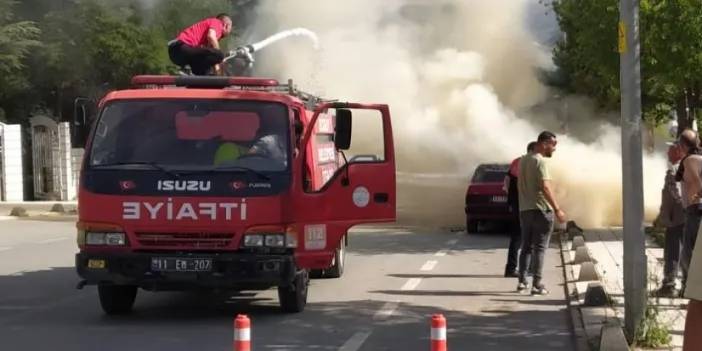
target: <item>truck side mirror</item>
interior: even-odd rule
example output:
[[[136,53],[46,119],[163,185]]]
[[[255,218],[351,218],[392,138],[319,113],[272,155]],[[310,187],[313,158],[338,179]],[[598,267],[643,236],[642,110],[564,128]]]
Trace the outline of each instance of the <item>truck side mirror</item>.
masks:
[[[74,100],[74,118],[72,132],[72,144],[76,147],[82,148],[85,147],[89,134],[92,122],[92,115],[95,109],[94,102],[90,99],[83,97],[79,97]]]
[[[351,110],[347,109],[337,109],[336,112],[335,135],[334,139],[336,148],[339,150],[347,150],[351,147],[352,124],[352,114]]]

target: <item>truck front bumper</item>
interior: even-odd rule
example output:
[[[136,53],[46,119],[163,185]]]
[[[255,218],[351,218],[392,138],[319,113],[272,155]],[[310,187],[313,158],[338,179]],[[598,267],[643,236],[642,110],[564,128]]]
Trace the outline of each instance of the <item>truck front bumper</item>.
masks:
[[[103,284],[136,285],[148,290],[188,290],[201,288],[244,289],[256,290],[268,288],[272,286],[289,286],[293,280],[297,270],[294,258],[291,254],[266,255],[247,253],[180,253],[176,254],[131,252],[127,253],[93,253],[81,252],[76,255],[76,267],[78,275],[84,279],[83,283],[88,285]],[[212,259],[212,270],[205,272],[159,272],[152,269],[152,257]]]

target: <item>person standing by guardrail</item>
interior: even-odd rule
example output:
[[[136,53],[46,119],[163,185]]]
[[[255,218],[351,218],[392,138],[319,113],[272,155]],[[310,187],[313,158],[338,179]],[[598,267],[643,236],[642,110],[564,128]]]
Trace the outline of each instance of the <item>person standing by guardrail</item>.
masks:
[[[669,167],[666,173],[664,185],[661,194],[661,204],[657,222],[661,225],[666,228],[665,236],[664,255],[664,275],[661,287],[654,294],[659,297],[677,297],[676,287],[676,283],[679,267],[681,246],[682,242],[685,220],[685,210],[683,206],[683,202],[680,184],[676,182],[675,175],[678,169],[680,161],[683,156],[682,151],[677,142],[669,144],[668,155]]]
[[[683,346],[683,351],[697,351],[702,350],[702,258],[702,246],[698,245],[695,249],[691,261],[687,286],[685,292],[685,297],[689,299],[686,317]]]
[[[518,269],[519,257],[519,252],[521,244],[521,230],[519,214],[519,200],[518,187],[519,163],[522,155],[512,161],[509,169],[504,181],[504,189],[508,196],[508,204],[510,212],[512,216],[512,220],[510,224],[510,239],[504,277],[519,277]],[[527,154],[533,153],[537,142],[530,142],[527,147]]]
[[[682,189],[683,203],[686,213],[680,264],[682,272],[682,289],[681,294],[684,294],[687,284],[690,264],[702,218],[702,153],[699,145],[700,141],[697,133],[690,129],[686,129],[680,135],[678,140],[679,144],[685,155],[681,162],[676,174],[676,180],[682,183]]]
[[[519,283],[517,288],[520,292],[527,289],[527,271],[530,266],[533,257],[533,279],[531,291],[532,295],[545,295],[549,293],[542,281],[542,274],[546,249],[549,245],[555,219],[562,223],[566,221],[566,214],[559,206],[555,198],[555,194],[551,180],[552,180],[547,161],[552,156],[556,149],[557,142],[555,134],[544,130],[538,137],[534,153],[526,155],[520,159],[518,182],[520,220],[522,231],[522,244],[519,263]]]

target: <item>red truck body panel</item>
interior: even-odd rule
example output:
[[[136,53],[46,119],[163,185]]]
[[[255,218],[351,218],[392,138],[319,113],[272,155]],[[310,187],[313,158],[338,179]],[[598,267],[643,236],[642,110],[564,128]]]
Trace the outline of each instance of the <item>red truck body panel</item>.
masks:
[[[278,194],[267,196],[236,196],[237,186],[247,187],[252,184],[231,181],[232,196],[196,196],[189,194],[168,194],[153,196],[134,194],[132,190],[155,186],[127,176],[116,180],[125,194],[103,194],[92,192],[82,186],[79,191],[79,226],[83,229],[113,227],[126,233],[128,245],[116,248],[81,246],[81,252],[95,253],[106,252],[235,252],[240,251],[244,234],[255,228],[268,227],[277,232],[292,232],[297,235],[298,247],[293,251],[297,267],[308,269],[329,267],[342,238],[352,226],[365,223],[391,222],[396,219],[395,162],[389,107],[385,105],[318,103],[313,110],[300,98],[278,91],[265,90],[265,85],[260,90],[229,89],[165,88],[158,86],[147,89],[126,90],[109,93],[99,104],[100,109],[115,101],[185,99],[203,99],[278,102],[290,108],[290,126],[294,126],[296,110],[305,132],[299,137],[291,127],[290,139],[296,151],[291,158],[289,187]],[[345,164],[333,142],[334,118],[327,112],[336,108],[377,110],[383,120],[385,152],[384,161]],[[87,162],[91,145],[89,140],[86,146],[83,174],[89,166]],[[171,80],[164,78],[161,84],[165,84]],[[144,81],[154,82],[153,77]]]

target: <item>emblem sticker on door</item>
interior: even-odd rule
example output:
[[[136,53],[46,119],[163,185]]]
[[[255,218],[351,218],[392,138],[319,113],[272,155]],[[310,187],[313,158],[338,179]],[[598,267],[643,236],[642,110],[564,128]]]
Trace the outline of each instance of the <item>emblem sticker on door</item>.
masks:
[[[356,206],[360,208],[365,208],[363,207],[369,206],[368,205],[370,201],[370,194],[367,188],[366,188],[362,186],[356,188],[353,193],[353,201]]]
[[[304,230],[305,234],[305,250],[322,250],[326,248],[326,225],[321,224],[319,225],[306,225]]]

